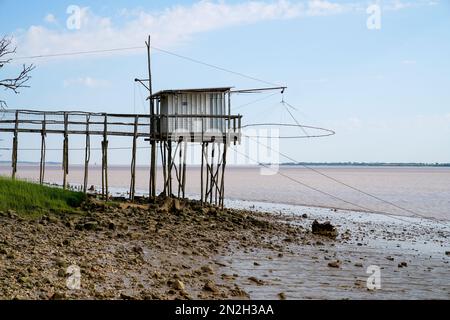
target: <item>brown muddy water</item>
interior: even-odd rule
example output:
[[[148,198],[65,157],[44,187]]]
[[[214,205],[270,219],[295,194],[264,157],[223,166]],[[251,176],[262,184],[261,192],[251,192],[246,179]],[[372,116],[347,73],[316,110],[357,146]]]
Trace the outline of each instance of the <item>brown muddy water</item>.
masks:
[[[345,183],[412,211],[419,216],[441,219],[450,219],[450,168],[387,167],[314,167],[314,169]],[[225,195],[227,199],[258,201],[299,205],[331,207],[346,209],[361,209],[354,206],[309,189],[281,175],[262,175],[259,167],[236,167],[228,166],[226,173],[225,184],[226,188]],[[310,186],[331,194],[375,212],[382,212],[400,215],[412,215],[411,213],[363,194],[340,184],[306,168],[294,167],[280,167],[281,173]],[[116,194],[125,193],[129,190],[130,176],[130,168],[126,166],[110,166],[109,171],[109,179],[110,191]],[[198,167],[188,167],[186,192],[191,197],[195,198],[199,196],[200,190],[200,173]],[[148,167],[137,167],[137,175],[136,188],[138,193],[145,194],[148,188]],[[37,165],[29,165],[19,164],[18,177],[37,181],[39,177],[39,169]],[[46,165],[46,182],[51,183],[62,184],[62,171],[59,165]],[[83,166],[70,166],[68,180],[70,185],[81,185],[83,180]],[[92,165],[89,172],[89,184],[99,188],[101,184],[101,167]],[[10,167],[3,164],[0,168],[0,175],[10,175]],[[161,190],[162,170],[158,170],[158,189]]]

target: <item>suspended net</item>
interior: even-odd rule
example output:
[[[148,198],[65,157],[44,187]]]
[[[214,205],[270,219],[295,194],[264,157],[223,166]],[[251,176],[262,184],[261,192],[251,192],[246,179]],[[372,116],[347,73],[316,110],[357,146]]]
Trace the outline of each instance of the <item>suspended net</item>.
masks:
[[[294,115],[291,110],[298,111],[298,109],[285,101],[283,93],[282,94],[282,100],[276,105],[281,107],[281,110],[276,111],[286,112],[292,122],[291,123],[283,121],[277,122],[259,122],[244,124],[241,129],[257,128],[256,133],[246,133],[244,129],[242,133],[242,137],[253,138],[272,138],[274,134],[266,134],[266,132],[270,132],[276,129],[278,132],[277,138],[282,139],[294,139],[317,138],[326,137],[335,135],[335,131],[327,128],[316,126],[301,124]],[[248,106],[253,103],[262,101],[275,95],[276,93],[268,96],[240,106],[235,109],[238,109]],[[266,119],[271,115],[263,114]],[[265,129],[267,130],[260,130]]]

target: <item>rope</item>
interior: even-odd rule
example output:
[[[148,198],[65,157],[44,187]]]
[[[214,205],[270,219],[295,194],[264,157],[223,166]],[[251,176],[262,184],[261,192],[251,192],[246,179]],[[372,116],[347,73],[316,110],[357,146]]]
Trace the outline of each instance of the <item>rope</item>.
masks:
[[[292,181],[309,189],[322,194],[330,197],[336,200],[340,201],[358,208],[364,212],[385,214],[389,217],[393,219],[401,221],[407,223],[411,223],[411,222],[398,217],[392,215],[392,213],[376,210],[371,209],[353,202],[349,201],[317,188],[309,185],[301,181],[279,171],[276,171],[268,165],[262,163],[258,163],[262,166],[268,169],[272,170],[277,174],[286,178]],[[257,160],[253,159],[244,153],[240,152],[235,148],[233,148],[234,151],[242,155],[251,161],[258,162]],[[425,217],[428,218],[430,217]]]
[[[219,66],[199,60],[186,56],[164,49],[152,46],[150,47],[157,51],[173,56],[195,63],[209,67],[220,71],[225,72],[232,74],[255,81],[269,85],[274,86],[279,86],[279,84],[274,83],[239,72],[235,71]],[[125,51],[143,49],[147,47],[141,46],[134,46],[132,47],[124,47],[105,49],[101,49],[85,51],[79,51],[60,53],[48,54],[36,55],[17,57],[12,60],[36,59],[45,58],[49,58],[69,56],[83,55],[88,54],[94,54],[110,52]]]

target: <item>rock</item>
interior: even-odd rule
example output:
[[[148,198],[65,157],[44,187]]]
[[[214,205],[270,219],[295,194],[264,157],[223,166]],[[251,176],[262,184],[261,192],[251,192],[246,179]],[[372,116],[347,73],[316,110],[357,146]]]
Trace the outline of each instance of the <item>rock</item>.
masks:
[[[252,282],[258,285],[264,285],[264,281],[261,280],[256,278],[257,277],[252,276],[252,277],[247,278]]]
[[[131,296],[133,295],[124,294],[126,293],[121,293],[120,296],[121,299],[126,300],[135,300],[135,297]]]
[[[328,267],[335,268],[340,268],[340,267],[341,264],[339,260],[335,260],[337,261],[333,261],[328,263]]]
[[[408,266],[406,262],[402,262],[398,264],[398,266],[399,268],[406,267]]]
[[[363,264],[361,263],[355,263],[354,266],[357,267],[363,267]]]
[[[59,278],[60,277],[65,277],[66,273],[66,270],[62,268],[60,269],[59,269],[57,274]]]
[[[66,298],[66,295],[64,293],[60,292],[55,292],[51,297],[50,299],[53,300],[62,300]]]
[[[84,222],[83,229],[86,230],[93,231],[97,229],[98,227],[98,223],[94,221],[89,221],[85,223]]]
[[[303,215],[302,213],[302,218],[308,218],[308,216],[305,212]]]
[[[210,265],[206,265],[201,267],[201,271],[205,273],[214,274],[214,270],[213,269]]]
[[[173,199],[173,210],[177,212],[184,210],[183,209],[183,208],[179,199]]]
[[[139,246],[134,246],[132,249],[133,252],[139,254],[143,254],[144,252],[143,248]]]
[[[170,211],[172,207],[173,199],[169,197],[166,197],[163,201],[161,205],[159,206],[158,211],[161,212],[168,212]]]
[[[173,289],[181,291],[185,289],[185,286],[183,282],[177,279],[172,282],[172,287]]]
[[[446,251],[445,254],[445,255],[450,256],[450,251]]]
[[[231,296],[236,297],[244,297],[249,298],[249,294],[242,289],[236,285],[235,284],[235,288],[230,290],[230,292]]]
[[[390,261],[394,261],[394,258],[391,256],[387,256],[386,259]]]
[[[23,276],[18,279],[19,283],[24,284],[29,282],[29,278],[25,276]]]
[[[324,222],[325,223],[320,223],[316,220],[315,219],[312,225],[312,233],[332,238],[336,238],[338,234],[338,233],[335,227],[328,221]]]
[[[259,266],[261,265],[257,262],[252,263],[255,265],[253,266]]]
[[[67,263],[64,259],[57,259],[55,262],[57,266],[62,268],[66,268],[68,264]]]
[[[286,296],[284,292],[282,292],[278,294],[279,299],[282,300],[286,300]]]
[[[215,284],[211,281],[207,281],[204,286],[203,289],[205,291],[214,292],[212,293],[217,293],[218,291],[218,290]]]
[[[17,215],[16,211],[9,209],[7,212],[9,216],[9,218],[15,218],[19,215]]]
[[[108,223],[108,229],[111,230],[116,230],[116,225],[115,223],[111,221],[111,222]]]

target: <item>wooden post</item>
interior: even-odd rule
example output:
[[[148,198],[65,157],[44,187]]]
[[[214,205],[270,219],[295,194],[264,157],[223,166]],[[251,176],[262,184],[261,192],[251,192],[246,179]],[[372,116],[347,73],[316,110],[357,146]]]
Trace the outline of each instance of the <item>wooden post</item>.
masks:
[[[168,196],[171,197],[172,195],[172,178],[171,174],[172,164],[172,141],[170,140],[168,140],[168,168],[167,172],[168,176]]]
[[[46,145],[45,139],[46,135],[46,116],[44,113],[44,118],[42,122],[41,141],[41,145],[40,164],[40,177],[39,181],[41,185],[44,183],[45,169],[45,165]]]
[[[209,147],[208,143],[205,143],[205,152],[204,156],[206,161],[206,177],[205,194],[205,202],[208,202],[209,182],[211,180],[209,179],[210,169],[208,158],[208,151]]]
[[[184,149],[183,154],[183,161],[182,178],[182,197],[185,198],[185,194],[186,178],[186,168],[187,146],[187,142],[182,143],[184,144],[183,149]]]
[[[90,158],[90,138],[89,127],[90,115],[86,115],[86,132],[85,151],[85,158],[84,175],[83,188],[83,192],[85,193],[87,192],[88,176],[88,170]]]
[[[181,140],[180,139],[178,143],[179,147],[179,162],[178,169],[179,167],[178,185],[178,198],[180,197],[182,186],[182,159],[183,145],[183,141]]]
[[[12,178],[13,180],[16,178],[17,166],[18,143],[18,132],[19,122],[18,115],[18,111],[16,111],[15,114],[15,125],[13,141],[12,160]]]
[[[107,129],[107,115],[105,112],[104,117],[104,128],[103,132],[102,151],[102,195],[103,197],[107,202],[109,193],[108,190],[108,154],[107,150],[108,150]]]
[[[166,187],[167,183],[166,164],[166,158],[167,152],[166,147],[166,143],[165,141],[161,141],[160,143],[161,155],[162,164],[163,176],[164,185],[163,186],[163,192],[164,196],[167,196],[167,189]]]
[[[138,120],[139,120],[138,116],[135,116],[134,128],[133,141],[132,151],[131,170],[131,174],[130,195],[130,199],[134,201],[135,191],[135,181],[136,161],[136,144],[138,128]]]
[[[63,189],[67,189],[67,184],[68,164],[68,115],[65,111],[64,114],[64,131],[63,152]]]
[[[220,205],[223,210],[224,207],[224,188],[225,184],[224,182],[225,176],[225,172],[227,152],[227,146],[228,140],[226,139],[224,143],[223,157],[222,164],[222,175],[220,193]]]
[[[218,143],[217,145],[218,153],[217,151],[218,157],[218,163],[217,167],[216,172],[214,175],[214,182],[215,186],[214,191],[214,201],[215,205],[217,205],[218,197],[218,193],[219,185],[218,183],[219,179],[219,175],[221,164],[220,160],[219,162],[220,153],[221,155],[220,148],[220,143]]]
[[[149,193],[149,197],[156,197],[156,151],[155,132],[154,105],[154,101],[152,97],[152,85],[151,62],[151,39],[150,34],[146,43],[147,49],[148,64],[149,84],[149,96],[150,116],[151,114],[150,121],[150,133],[151,155],[150,172]]]
[[[201,203],[203,204],[204,197],[203,193],[204,181],[204,157],[205,143],[202,141],[201,145],[202,147],[201,164],[201,168],[200,166],[201,172]]]
[[[210,189],[209,193],[210,199],[210,203],[212,203],[212,193],[214,181],[214,164],[215,148],[215,144],[213,140],[212,145],[211,157],[210,174]]]

